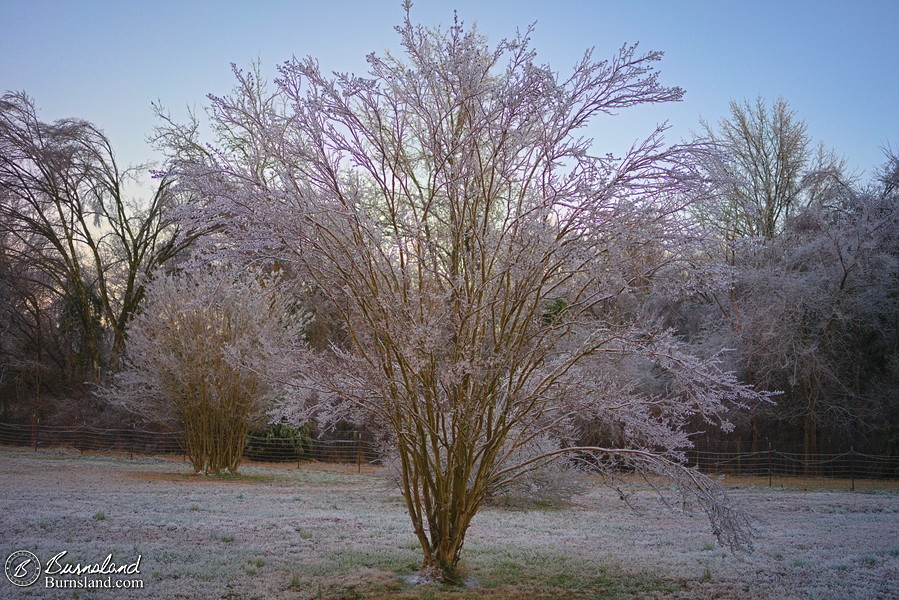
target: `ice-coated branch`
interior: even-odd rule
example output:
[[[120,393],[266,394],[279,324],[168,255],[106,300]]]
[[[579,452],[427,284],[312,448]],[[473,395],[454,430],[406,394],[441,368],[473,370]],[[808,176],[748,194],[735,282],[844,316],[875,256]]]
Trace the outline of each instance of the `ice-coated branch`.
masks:
[[[293,59],[281,65],[271,93],[240,72],[234,93],[212,98],[218,141],[208,153],[189,152],[172,164],[182,185],[205,203],[195,224],[216,231],[205,247],[210,259],[280,272],[283,287],[299,298],[314,298],[340,328],[300,366],[321,400],[320,415],[331,421],[350,415],[380,429],[396,450],[405,501],[425,556],[424,574],[452,577],[470,521],[489,494],[497,472],[514,475],[509,458],[544,435],[571,445],[589,422],[613,433],[623,451],[651,453],[662,447],[671,461],[690,444],[686,426],[695,418],[724,424],[728,407],[755,397],[712,361],[695,358],[665,330],[642,316],[638,307],[653,285],[688,286],[697,235],[681,214],[687,204],[711,192],[699,171],[700,157],[710,149],[700,144],[665,145],[662,125],[620,157],[594,153],[590,141],[576,135],[589,122],[634,106],[679,100],[684,91],[663,85],[655,67],[662,54],[625,46],[606,61],[595,61],[590,52],[565,76],[537,62],[526,32],[490,48],[481,33],[458,22],[446,29],[423,27],[412,22],[407,4],[406,18],[397,29],[404,55],[370,55],[368,76],[323,74],[315,59]],[[711,499],[702,481],[680,478]]]

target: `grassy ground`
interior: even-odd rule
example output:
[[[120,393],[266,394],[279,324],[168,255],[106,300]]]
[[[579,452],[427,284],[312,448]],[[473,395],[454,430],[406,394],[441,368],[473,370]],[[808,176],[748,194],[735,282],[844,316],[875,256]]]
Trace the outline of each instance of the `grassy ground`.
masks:
[[[815,491],[889,492],[899,494],[899,480],[871,479],[851,479],[816,477],[783,476],[779,477],[755,476],[717,475],[712,473],[711,477],[715,478],[724,488],[749,490],[754,489],[775,491],[780,490]],[[637,485],[643,483],[641,478],[634,477],[629,479],[632,484]],[[600,482],[599,477],[594,480]]]
[[[190,474],[186,462],[0,449],[0,560],[16,550],[32,551],[43,561],[65,550],[71,563],[99,563],[112,552],[114,562],[131,563],[140,555],[141,590],[47,590],[43,580],[21,589],[0,578],[0,598],[174,598],[243,600],[276,598],[465,599],[586,598],[892,598],[899,595],[899,496],[893,491],[845,492],[763,488],[751,480],[732,492],[759,521],[755,553],[738,556],[717,545],[703,516],[669,511],[652,491],[636,482],[625,488],[636,513],[614,492],[598,485],[563,509],[532,511],[485,509],[474,521],[464,549],[467,589],[411,585],[407,579],[416,572],[421,557],[400,497],[380,473],[323,465],[247,465],[237,477],[208,477]]]

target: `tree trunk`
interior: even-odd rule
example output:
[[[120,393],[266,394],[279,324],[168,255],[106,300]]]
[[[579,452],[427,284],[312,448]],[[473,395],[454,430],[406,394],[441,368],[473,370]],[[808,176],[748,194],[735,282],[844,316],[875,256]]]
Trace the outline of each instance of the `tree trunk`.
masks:
[[[458,567],[466,533],[485,496],[486,482],[481,477],[469,478],[471,468],[465,468],[464,459],[454,465],[452,459],[445,458],[449,464],[443,464],[441,468],[434,468],[434,462],[440,464],[440,458],[432,459],[428,454],[430,445],[401,445],[400,452],[402,467],[403,492],[409,514],[423,551],[423,562],[419,575],[421,582],[435,582],[457,584],[461,582]]]
[[[458,567],[467,526],[462,530],[458,530],[442,537],[437,541],[431,543],[424,553],[425,557],[419,576],[423,582],[461,583]]]
[[[803,425],[803,453],[806,458],[810,455],[815,453],[817,447],[816,430],[816,422],[813,414],[809,413],[805,417]],[[814,474],[806,461],[804,472],[805,470],[805,475],[812,475]]]

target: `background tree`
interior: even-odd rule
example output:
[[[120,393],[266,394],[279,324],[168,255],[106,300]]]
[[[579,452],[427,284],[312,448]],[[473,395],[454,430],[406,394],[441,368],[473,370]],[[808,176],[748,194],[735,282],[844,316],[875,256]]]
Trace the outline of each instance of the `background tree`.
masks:
[[[593,453],[600,465],[630,467],[675,477],[704,508],[725,543],[746,543],[744,523],[713,483],[681,463],[691,438],[683,427],[693,415],[718,425],[728,403],[758,397],[709,361],[692,358],[670,334],[618,306],[664,269],[679,263],[689,245],[689,224],[682,220],[683,199],[702,193],[695,146],[665,147],[659,130],[620,158],[592,155],[590,142],[575,135],[590,119],[638,104],[679,100],[683,91],[661,85],[652,64],[662,55],[625,46],[608,61],[594,62],[589,51],[567,77],[538,64],[524,34],[490,49],[477,31],[457,23],[445,32],[413,25],[408,16],[399,31],[406,58],[369,56],[370,79],[341,74],[327,79],[312,59],[286,62],[270,98],[246,98],[259,88],[241,72],[233,96],[212,98],[213,130],[248,130],[239,153],[227,138],[217,153],[191,154],[171,165],[173,174],[208,205],[197,217],[201,226],[218,231],[207,245],[226,261],[287,265],[303,284],[326,296],[343,321],[347,344],[302,356],[318,390],[331,396],[331,406],[319,414],[323,420],[363,414],[384,427],[398,453],[404,499],[424,554],[423,577],[453,580],[469,523],[491,492],[563,453]],[[576,447],[577,424],[586,419],[616,424],[621,435],[619,447]],[[620,363],[640,364],[661,394],[647,394],[637,383],[605,378]],[[542,435],[560,442],[545,453],[521,452]]]
[[[0,338],[0,394],[3,398],[3,418],[15,418],[16,409],[21,407],[20,401],[32,396],[40,397],[45,389],[58,389],[62,382],[73,376],[76,359],[72,350],[78,348],[76,340],[66,339],[72,328],[60,327],[63,316],[62,296],[55,293],[54,281],[44,273],[36,269],[34,263],[13,234],[16,224],[8,214],[0,213],[4,223],[0,224],[0,328],[4,334]],[[19,235],[33,237],[22,231]]]
[[[825,435],[829,447],[881,452],[885,424],[895,419],[893,366],[896,356],[897,322],[897,242],[899,238],[899,199],[889,181],[896,168],[896,157],[890,157],[877,182],[867,189],[845,184],[820,188],[814,203],[797,210],[774,239],[762,241],[743,240],[731,265],[731,284],[710,292],[698,302],[702,317],[687,326],[694,338],[705,338],[713,350],[723,345],[736,350],[728,357],[743,378],[766,388],[784,391],[775,405],[758,407],[738,433],[749,436],[756,443],[762,436],[777,444],[800,442],[805,453],[825,451],[820,438]]]
[[[783,98],[778,98],[769,108],[761,97],[753,102],[730,102],[730,117],[720,119],[717,129],[706,122],[702,123],[706,136],[719,146],[721,153],[707,167],[710,175],[727,183],[723,201],[711,208],[705,204],[697,204],[693,210],[706,223],[714,226],[725,240],[752,237],[771,239],[781,230],[789,217],[807,204],[834,175],[840,178],[843,169],[841,161],[821,147],[814,149],[804,121],[799,120]]]
[[[149,287],[144,308],[128,328],[129,335],[126,368],[115,377],[115,384],[104,392],[108,399],[151,421],[167,423],[184,431],[187,456],[197,472],[218,473],[225,469],[235,473],[241,461],[248,428],[268,423],[268,412],[280,390],[266,377],[273,353],[283,351],[297,339],[303,323],[270,288],[249,277],[235,278],[225,272],[198,271],[192,274],[159,275]]]
[[[120,170],[108,138],[95,126],[79,119],[65,119],[49,124],[39,120],[33,100],[23,93],[6,93],[0,101],[0,235],[7,262],[15,265],[19,275],[20,306],[32,315],[19,317],[15,327],[31,329],[21,333],[32,340],[31,355],[41,363],[47,338],[42,327],[50,320],[55,333],[65,337],[65,352],[70,368],[66,378],[70,384],[100,379],[105,369],[115,369],[124,347],[126,325],[143,298],[143,279],[160,265],[170,260],[194,240],[192,235],[177,235],[177,227],[169,217],[175,198],[166,179],[161,179],[147,201],[130,198],[125,187],[142,168]]]

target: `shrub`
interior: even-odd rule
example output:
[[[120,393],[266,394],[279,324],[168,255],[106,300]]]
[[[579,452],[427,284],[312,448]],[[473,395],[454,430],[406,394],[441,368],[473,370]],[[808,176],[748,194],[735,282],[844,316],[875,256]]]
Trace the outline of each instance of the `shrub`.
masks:
[[[245,275],[235,277],[223,272],[198,273],[160,276],[148,286],[145,308],[129,328],[126,366],[106,395],[147,418],[171,422],[183,429],[187,454],[197,472],[219,473],[224,469],[235,472],[241,460],[249,428],[264,423],[275,399],[283,392],[272,385],[265,373],[297,338],[304,319],[291,314],[286,305],[264,282]]]
[[[270,425],[265,429],[257,431],[248,436],[244,454],[248,458],[255,460],[273,462],[311,460],[313,450],[312,441],[308,428],[305,424],[297,427],[285,422]]]
[[[514,508],[554,508],[568,505],[573,497],[586,491],[589,486],[582,471],[570,456],[559,456],[553,459],[535,463],[534,467],[525,471],[513,479],[491,488],[486,504]],[[533,440],[508,454],[505,463],[518,464],[560,448],[557,441],[543,437]]]

